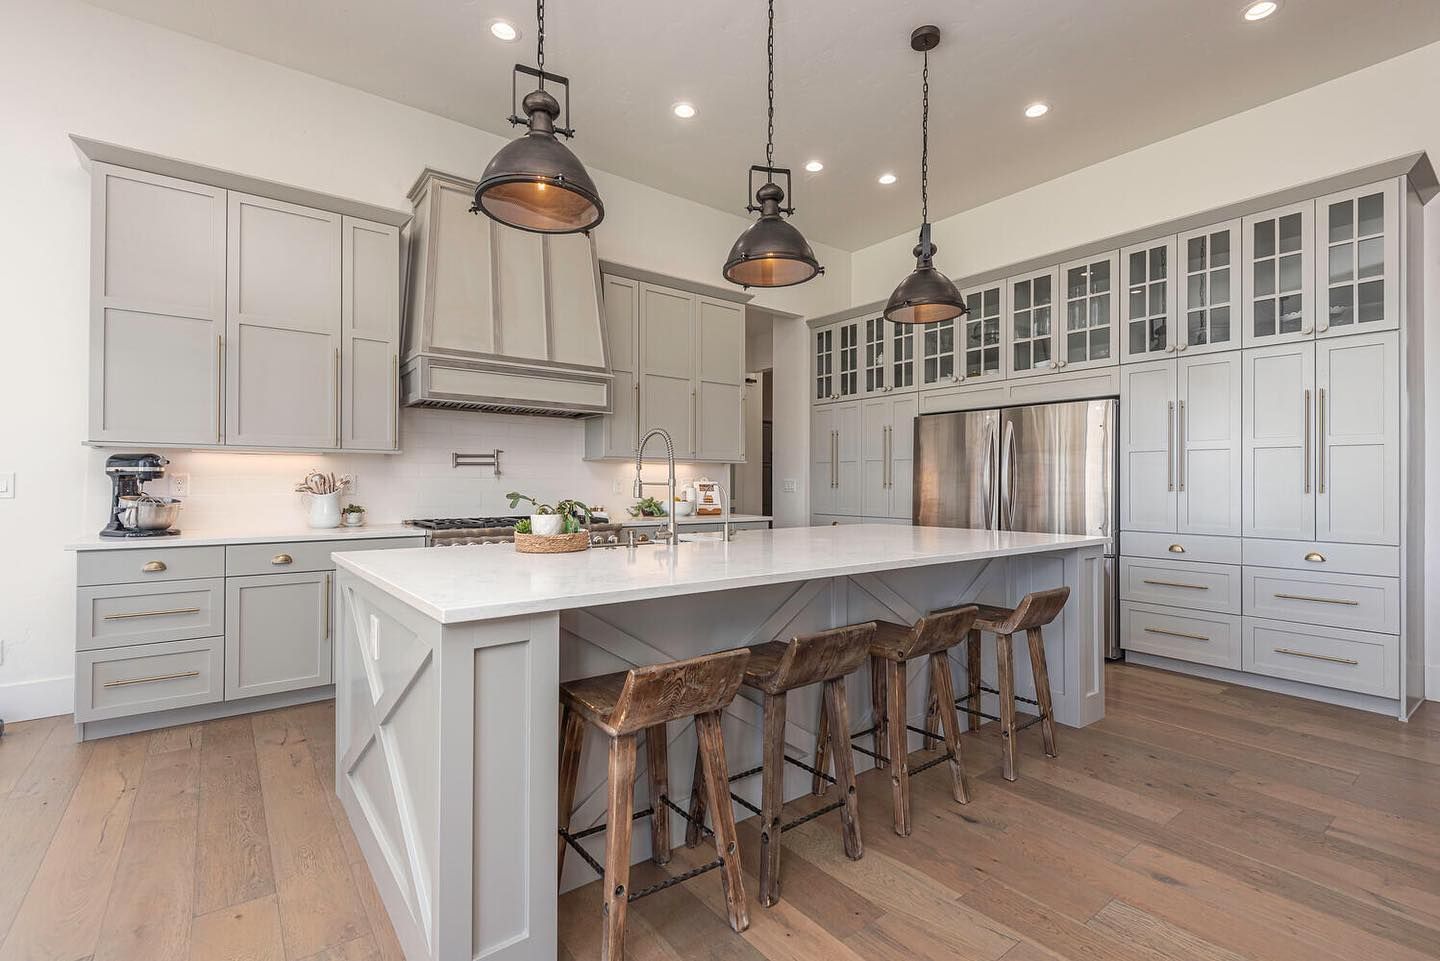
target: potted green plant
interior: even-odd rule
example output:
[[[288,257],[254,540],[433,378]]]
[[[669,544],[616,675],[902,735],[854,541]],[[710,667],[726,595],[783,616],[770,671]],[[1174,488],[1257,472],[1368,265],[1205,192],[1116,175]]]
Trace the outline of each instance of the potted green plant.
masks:
[[[343,508],[341,513],[343,526],[350,527],[359,527],[364,526],[366,518],[366,509],[362,506],[353,503],[349,503]]]
[[[588,523],[591,512],[584,502],[573,499],[562,500],[553,505],[540,502],[531,496],[516,492],[511,492],[507,495],[512,511],[522,502],[529,503],[532,508],[529,518],[520,522],[515,529],[517,533],[547,536],[578,533],[582,531],[581,517]]]

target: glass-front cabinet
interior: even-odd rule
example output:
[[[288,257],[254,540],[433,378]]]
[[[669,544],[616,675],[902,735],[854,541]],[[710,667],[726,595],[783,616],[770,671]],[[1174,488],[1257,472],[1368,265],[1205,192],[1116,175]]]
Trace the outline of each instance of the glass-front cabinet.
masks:
[[[882,319],[878,321],[886,327],[889,340],[889,376],[888,383],[889,389],[896,391],[908,391],[916,388],[915,349],[917,336],[916,325],[908,324],[894,324]]]
[[[1173,279],[1176,239],[1172,236],[1130,246],[1121,250],[1124,328],[1123,359],[1127,362],[1155,359],[1176,349],[1174,334],[1175,300],[1175,286]]]
[[[1056,367],[1062,369],[1108,366],[1117,364],[1117,302],[1114,292],[1117,269],[1117,255],[1113,253],[1086,258],[1062,265],[1060,272],[1063,300],[1063,329],[1059,332]]]
[[[860,321],[862,340],[860,390],[862,397],[913,389],[915,384],[914,369],[914,325],[891,323],[882,316],[877,315]]]
[[[835,325],[836,349],[836,374],[835,401],[856,398],[861,393],[860,367],[861,353],[860,346],[861,324],[859,320],[850,320]]]
[[[998,283],[962,291],[963,297],[969,312],[957,322],[962,326],[959,341],[959,378],[966,381],[978,379],[1004,376],[1002,337],[1005,283]]]
[[[1177,317],[1180,327],[1175,331],[1176,349],[1182,352],[1206,353],[1239,347],[1238,312],[1239,276],[1232,267],[1240,248],[1241,222],[1235,220],[1182,233],[1177,237],[1176,295],[1178,299]]]
[[[1059,268],[1050,269],[1010,278],[1007,282],[1010,338],[1007,365],[1009,376],[1020,377],[1046,373],[1055,368],[1055,316]]]
[[[863,331],[861,393],[866,395],[883,392],[887,384],[888,365],[886,360],[887,350],[887,322],[881,317],[865,318],[862,323]]]
[[[811,333],[812,345],[812,387],[811,402],[822,403],[836,400],[835,351],[835,341],[836,327],[830,326],[812,329]]]
[[[920,345],[920,379],[922,387],[956,383],[959,378],[956,353],[956,319],[922,325],[919,331]]]
[[[1316,336],[1330,336],[1397,328],[1399,319],[1398,277],[1399,269],[1399,184],[1389,182],[1319,198],[1316,202],[1315,248],[1317,252],[1316,286],[1319,311],[1316,321]]]
[[[1315,202],[1305,202],[1245,217],[1242,222],[1242,233],[1245,243],[1242,291],[1243,305],[1243,346],[1261,346],[1312,339],[1314,330],[1312,267],[1313,250],[1311,224]]]

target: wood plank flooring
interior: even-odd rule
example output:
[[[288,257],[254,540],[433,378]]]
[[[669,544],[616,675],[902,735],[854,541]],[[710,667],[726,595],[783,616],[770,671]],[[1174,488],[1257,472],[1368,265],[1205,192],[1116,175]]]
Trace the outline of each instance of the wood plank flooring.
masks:
[[[914,834],[905,840],[892,833],[889,781],[878,771],[860,777],[863,860],[844,859],[838,815],[827,815],[784,834],[782,901],[769,910],[756,903],[759,834],[751,820],[739,825],[752,925],[743,936],[730,932],[718,879],[713,873],[631,905],[627,946],[633,961],[900,961],[1109,961],[1320,961],[1440,959],[1440,705],[1427,704],[1410,723],[1132,666],[1109,667],[1106,720],[1082,731],[1059,730],[1059,759],[1043,758],[1036,728],[1020,738],[1018,782],[1003,781],[995,725],[963,738],[974,799],[964,808],[952,802],[943,765],[913,779]],[[77,745],[69,717],[11,724],[0,746],[0,961],[404,961],[368,871],[333,794],[333,704],[312,705]],[[601,931],[598,881],[561,898],[561,961],[597,958]],[[704,848],[675,851],[671,872],[699,865],[713,856]],[[635,867],[632,884],[643,885],[662,875],[647,863]],[[806,799],[786,808],[798,814],[817,801]]]

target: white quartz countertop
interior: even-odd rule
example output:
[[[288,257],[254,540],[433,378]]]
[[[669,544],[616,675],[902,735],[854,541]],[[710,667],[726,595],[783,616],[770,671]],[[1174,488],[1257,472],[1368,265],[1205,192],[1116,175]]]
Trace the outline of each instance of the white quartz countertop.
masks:
[[[517,554],[509,544],[334,554],[336,565],[440,623],[456,623],[789,582],[1104,545],[1109,539],[1101,537],[863,524],[857,525],[746,531],[727,544],[716,537],[681,543],[672,548],[664,545],[594,549],[568,554]]]
[[[622,513],[619,517],[611,516],[611,522],[627,526],[665,526],[668,522],[668,517],[634,517]],[[700,524],[720,524],[724,519],[722,515],[690,515],[676,518],[677,526]],[[746,523],[769,522],[773,519],[767,515],[734,514],[729,518],[733,524]]]
[[[342,541],[388,538],[424,538],[425,531],[397,523],[393,524],[317,529],[305,527],[253,528],[230,530],[183,530],[177,535],[162,537],[106,538],[96,536],[66,545],[66,550],[79,551],[122,549],[154,549],[168,547],[182,547],[305,541]]]

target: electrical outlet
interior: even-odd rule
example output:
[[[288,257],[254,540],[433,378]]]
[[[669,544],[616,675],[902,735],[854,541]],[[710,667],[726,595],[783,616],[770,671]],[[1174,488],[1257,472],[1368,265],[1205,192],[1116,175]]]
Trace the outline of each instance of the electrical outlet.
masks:
[[[612,484],[612,495],[624,495],[626,491],[626,484],[623,479],[618,477],[613,479]]]
[[[348,475],[350,482],[346,492],[347,494],[352,496],[356,494],[358,490],[358,474],[350,473]]]
[[[798,488],[797,480],[793,479],[783,479],[783,492],[790,493],[797,492]]]
[[[187,473],[175,473],[170,475],[170,484],[171,496],[182,499],[190,495],[190,475]]]
[[[0,473],[0,498],[15,498],[15,475],[12,471],[5,473]]]

